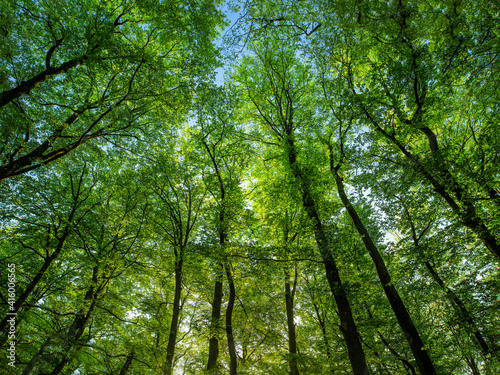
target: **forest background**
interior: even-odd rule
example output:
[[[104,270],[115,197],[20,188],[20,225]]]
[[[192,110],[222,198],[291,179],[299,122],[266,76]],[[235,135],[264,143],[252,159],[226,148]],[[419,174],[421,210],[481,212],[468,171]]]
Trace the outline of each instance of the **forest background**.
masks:
[[[264,0],[226,3],[209,0],[80,0],[0,0],[0,372],[7,374],[356,374],[500,374],[500,161],[500,4],[488,1]]]

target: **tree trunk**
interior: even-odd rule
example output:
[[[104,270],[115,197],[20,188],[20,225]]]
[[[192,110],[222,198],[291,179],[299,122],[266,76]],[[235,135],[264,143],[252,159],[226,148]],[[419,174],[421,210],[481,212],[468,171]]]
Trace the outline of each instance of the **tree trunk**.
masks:
[[[288,269],[285,268],[284,272],[285,282],[285,296],[286,310],[288,333],[289,354],[290,360],[289,358],[290,375],[299,375],[299,372],[297,364],[297,348],[295,327],[294,318],[294,299],[295,289],[297,277],[297,273],[295,270],[295,275],[293,288],[291,287],[290,282],[290,277]]]
[[[135,356],[135,352],[133,349],[130,354],[127,357],[126,361],[120,371],[119,375],[125,375],[128,371]]]
[[[166,360],[164,372],[165,375],[171,375],[173,372],[173,363],[178,330],[179,320],[181,305],[182,277],[183,255],[183,248],[181,248],[178,254],[176,250],[175,273],[175,290],[173,304],[173,308],[170,329],[167,347]]]
[[[324,263],[326,276],[328,282],[335,299],[339,313],[340,323],[340,329],[346,343],[348,354],[354,375],[366,375],[370,373],[361,343],[346,292],[342,285],[342,283],[336,263],[332,255],[331,250],[332,246],[324,230],[323,226],[316,208],[316,203],[312,196],[309,183],[297,163],[297,156],[294,143],[290,134],[285,139],[285,149],[288,159],[288,164],[294,176],[299,184],[304,208],[313,224],[314,228],[316,242]]]
[[[228,280],[229,290],[229,298],[227,307],[226,312],[226,334],[228,342],[228,350],[230,358],[230,375],[237,375],[237,357],[236,353],[235,342],[232,327],[232,316],[233,312],[236,293],[235,292],[235,287],[233,278],[229,262],[226,262],[225,265],[226,275]]]
[[[70,361],[68,353],[83,334],[86,327],[86,325],[90,318],[94,309],[96,303],[97,293],[101,290],[103,286],[97,286],[98,268],[96,265],[93,270],[92,283],[86,293],[84,300],[90,302],[89,306],[85,312],[82,310],[77,313],[73,322],[68,331],[67,336],[63,345],[63,356],[58,365],[52,370],[51,375],[58,375]]]
[[[411,163],[413,169],[424,177],[434,188],[434,189],[447,203],[460,220],[461,224],[465,226],[475,233],[489,251],[498,259],[500,259],[500,245],[498,241],[477,214],[475,207],[467,193],[461,188],[455,179],[446,168],[438,168],[437,172],[425,165],[402,144],[395,136],[388,133],[381,127],[364,107],[361,107],[365,114],[378,132],[396,146]],[[455,195],[456,200],[448,193],[448,189]],[[439,176],[445,184],[438,181]]]
[[[398,322],[413,353],[415,359],[421,375],[436,375],[435,369],[416,328],[405,306],[392,282],[391,278],[384,261],[369,234],[346,195],[342,179],[334,168],[332,169],[335,179],[339,195],[343,204],[352,220],[356,229],[360,235],[363,243],[374,263],[380,281]]]
[[[222,280],[223,274],[223,263],[218,263],[216,271],[216,279],[214,291],[214,295],[212,305],[212,309],[210,327],[209,350],[208,357],[207,370],[211,371],[216,370],[219,352],[219,338],[218,340],[220,325],[221,309],[223,294],[223,284]]]
[[[58,239],[57,245],[53,253],[48,257],[44,259],[44,262],[39,270],[21,295],[17,299],[13,307],[15,312],[18,312],[27,299],[31,294],[42,278],[49,267],[58,256],[62,250],[62,249],[67,238],[70,233],[73,220],[75,214],[78,206],[76,200],[68,217],[68,220],[62,234]],[[0,340],[0,347],[2,347],[7,340],[6,329],[8,322],[9,316],[6,316],[0,323],[0,332],[3,336]],[[19,323],[19,319],[16,316],[16,318]]]
[[[75,314],[75,317],[61,346],[63,355],[60,360],[51,373],[51,375],[58,375],[70,361],[68,354],[85,331],[86,325],[91,316],[97,301],[97,294],[103,289],[105,284],[99,286],[97,285],[98,277],[98,268],[97,266],[93,268],[92,278],[92,282],[85,295],[84,301],[90,302],[86,312],[82,309]],[[37,352],[23,372],[22,375],[28,375],[33,369],[35,364],[44,353],[45,349],[49,342],[49,340],[47,340],[40,350]]]
[[[52,337],[50,337],[46,339],[46,340],[42,345],[35,355],[32,357],[30,361],[24,369],[22,373],[22,375],[26,375],[30,374],[33,369],[45,351],[45,350],[52,342]]]
[[[86,55],[81,57],[70,60],[57,67],[46,66],[46,69],[26,81],[22,81],[17,87],[4,91],[0,93],[0,108],[6,105],[12,101],[28,93],[41,83],[51,77],[65,72],[70,69],[82,64],[82,63],[89,58]]]
[[[496,357],[499,362],[500,360],[500,356],[497,351],[489,346],[475,323],[471,314],[470,314],[462,300],[448,287],[434,268],[433,264],[429,259],[423,262],[429,272],[433,280],[441,287],[456,313],[459,318],[459,325],[464,326],[467,333],[472,330],[477,343],[485,355],[491,355]],[[420,238],[425,232],[427,228],[418,237],[415,227],[405,206],[405,211],[410,222],[413,242],[416,249],[420,247]]]
[[[56,248],[52,254],[49,257],[45,258],[44,262],[39,270],[35,276],[30,282],[24,291],[17,299],[14,305],[14,311],[18,313],[25,302],[31,294],[42,278],[49,267],[57,257],[61,251],[63,247],[65,241],[69,233],[69,230],[65,230],[64,234],[59,240]],[[7,340],[6,328],[8,323],[9,316],[6,316],[0,323],[0,332],[2,333],[2,337],[0,339],[0,347],[4,345]],[[16,320],[19,324],[20,319],[16,316]]]
[[[474,321],[471,314],[469,312],[461,299],[450,289],[446,285],[439,275],[435,270],[430,261],[425,261],[424,263],[435,282],[440,286],[457,314],[459,318],[459,325],[464,326],[467,332],[472,331],[477,343],[485,355],[492,355],[500,362],[500,356],[494,349],[490,348]]]
[[[481,374],[477,366],[476,362],[473,357],[465,356],[465,359],[470,369],[471,369],[472,375],[481,375]]]

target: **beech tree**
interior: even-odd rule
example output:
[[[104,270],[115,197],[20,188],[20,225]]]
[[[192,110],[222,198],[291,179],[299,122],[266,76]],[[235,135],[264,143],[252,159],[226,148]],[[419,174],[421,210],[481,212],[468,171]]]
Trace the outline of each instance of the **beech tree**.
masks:
[[[346,0],[180,1],[0,1],[0,313],[0,348],[10,361],[0,361],[1,374],[187,374],[357,374],[429,374],[484,375],[500,373],[499,182],[499,6],[485,1]]]

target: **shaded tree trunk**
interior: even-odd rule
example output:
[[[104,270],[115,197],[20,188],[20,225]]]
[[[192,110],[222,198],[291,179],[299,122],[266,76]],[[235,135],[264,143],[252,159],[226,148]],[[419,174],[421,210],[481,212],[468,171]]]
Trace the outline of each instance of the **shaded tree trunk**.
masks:
[[[293,287],[290,284],[290,275],[288,269],[285,268],[284,272],[285,282],[285,298],[286,310],[287,322],[288,334],[289,354],[290,360],[289,358],[290,375],[299,375],[299,372],[297,364],[297,347],[295,326],[294,319],[294,297],[296,288],[297,280],[297,272],[295,269],[295,273]]]
[[[125,375],[128,371],[135,356],[135,352],[133,349],[129,355],[128,355],[126,360],[123,366],[120,371],[119,375]]]
[[[449,300],[459,319],[459,324],[463,326],[467,332],[473,331],[473,335],[483,354],[494,356],[500,363],[500,355],[494,348],[490,347],[476,325],[472,315],[467,309],[463,301],[449,288],[447,286],[435,269],[433,263],[429,259],[423,262],[430,274],[433,280],[440,286],[448,300]],[[424,229],[422,233],[418,235],[414,224],[406,207],[404,205],[404,209],[410,223],[412,238],[415,248],[419,248],[422,235],[426,232],[429,227],[429,225]]]
[[[171,375],[173,372],[173,363],[178,330],[181,305],[182,278],[183,276],[182,272],[183,260],[183,246],[179,250],[175,250],[175,255],[176,259],[175,264],[175,289],[174,296],[170,329],[167,347],[166,360],[164,372],[165,375]]]
[[[56,248],[52,254],[44,259],[44,262],[37,273],[30,282],[24,291],[17,299],[13,307],[15,312],[19,312],[21,308],[28,298],[32,293],[46,272],[49,267],[54,261],[58,256],[62,249],[64,245],[65,241],[69,234],[70,230],[70,225],[74,212],[72,212],[69,218],[69,222],[64,231],[62,236],[58,240]],[[0,332],[2,333],[2,337],[0,339],[0,347],[4,345],[7,339],[6,328],[8,324],[9,316],[6,316],[0,323]],[[17,317],[16,317],[18,324],[21,320]]]
[[[297,154],[292,136],[288,134],[285,139],[285,150],[287,157],[288,164],[299,185],[305,211],[313,223],[316,242],[323,261],[327,280],[337,305],[340,321],[340,329],[346,343],[348,354],[354,375],[366,375],[370,372],[366,361],[365,354],[358,333],[346,292],[342,284],[337,265],[331,253],[332,246],[325,232],[316,207],[316,203],[312,196],[309,183],[297,163]]]
[[[229,290],[229,295],[228,304],[226,310],[226,334],[228,342],[228,350],[230,358],[230,375],[237,375],[237,359],[234,336],[232,326],[232,318],[235,300],[236,295],[234,282],[229,262],[226,262],[225,265],[226,274],[228,282]]]
[[[218,340],[221,318],[221,309],[223,294],[223,284],[222,280],[223,274],[223,263],[218,263],[216,270],[216,278],[212,307],[210,327],[209,350],[208,355],[207,370],[209,371],[216,370],[219,352],[219,338]]]
[[[465,356],[465,359],[470,369],[471,369],[472,375],[481,375],[481,374],[477,366],[476,362],[473,357]]]
[[[97,295],[104,288],[107,283],[106,281],[100,285],[97,284],[98,280],[98,268],[97,266],[93,268],[92,277],[92,283],[86,292],[84,300],[89,304],[86,310],[82,309],[76,313],[75,317],[69,328],[65,338],[61,346],[62,350],[62,355],[58,363],[50,374],[53,375],[58,375],[71,360],[67,353],[77,344],[77,342],[83,334],[97,302]],[[24,370],[22,375],[30,374],[35,365],[44,354],[46,348],[50,342],[50,338],[35,355]]]
[[[489,251],[498,259],[500,259],[500,244],[479,216],[469,194],[460,186],[450,171],[442,166],[440,162],[437,163],[437,171],[424,164],[413,154],[393,135],[386,132],[370,114],[366,108],[362,107],[365,114],[377,131],[398,148],[411,163],[412,168],[421,175],[432,185],[434,189],[447,203],[460,220],[461,224],[468,228],[475,233]],[[440,157],[433,154],[437,151],[437,142],[433,133],[424,129],[429,128],[419,128],[429,137],[430,147],[435,159]],[[448,191],[448,190],[455,195],[454,199]]]
[[[472,331],[476,342],[479,346],[484,355],[493,355],[500,363],[500,357],[497,351],[489,346],[485,339],[479,330],[471,314],[467,309],[463,302],[452,290],[448,288],[433,267],[430,261],[425,261],[424,263],[435,282],[439,284],[457,314],[459,318],[459,324],[463,326],[466,330],[468,332]]]
[[[399,324],[411,349],[418,366],[419,370],[422,375],[435,375],[436,373],[430,357],[424,347],[423,342],[404,304],[392,282],[391,278],[384,261],[369,234],[351,203],[346,195],[342,179],[334,167],[330,170],[334,175],[339,195],[343,204],[352,220],[357,231],[360,235],[363,243],[374,263],[380,281],[394,313]],[[332,155],[330,154],[331,167],[333,166]]]
[[[22,81],[19,85],[14,88],[0,92],[0,108],[23,95],[29,94],[31,90],[32,90],[41,83],[51,77],[65,72],[70,69],[82,64],[82,63],[89,58],[86,55],[78,58],[73,59],[63,63],[57,67],[50,66],[50,58],[55,50],[63,40],[61,38],[59,43],[50,48],[47,54],[47,63],[46,69],[26,81]]]
[[[33,369],[42,356],[46,349],[52,342],[52,337],[50,337],[46,339],[46,340],[42,345],[35,355],[32,357],[30,361],[24,369],[21,375],[25,375],[30,374]]]
[[[15,312],[18,312],[37,286],[51,265],[57,258],[61,252],[68,237],[73,227],[74,223],[73,223],[75,215],[79,207],[82,190],[82,185],[85,169],[84,169],[76,186],[75,187],[75,192],[73,205],[61,234],[57,236],[58,227],[54,227],[55,235],[57,239],[57,244],[54,250],[50,256],[46,256],[42,265],[35,276],[33,277],[28,285],[21,295],[16,300],[13,307]],[[0,338],[0,347],[4,345],[7,339],[6,331],[8,316],[6,316],[0,323],[0,334],[3,334]],[[19,322],[21,317],[15,319]],[[87,197],[82,200],[85,201]]]

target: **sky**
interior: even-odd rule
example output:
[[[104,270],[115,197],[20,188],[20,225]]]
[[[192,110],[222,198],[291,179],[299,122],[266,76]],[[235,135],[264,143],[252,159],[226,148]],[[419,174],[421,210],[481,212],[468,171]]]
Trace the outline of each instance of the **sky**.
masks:
[[[239,13],[236,13],[232,11],[228,8],[227,4],[225,4],[222,10],[225,14],[228,19],[231,23],[225,29],[222,33],[216,45],[221,47],[223,37],[228,31],[235,23],[239,17]],[[225,67],[221,67],[221,68],[216,69],[216,84],[221,85],[225,84],[224,83],[224,75]]]

